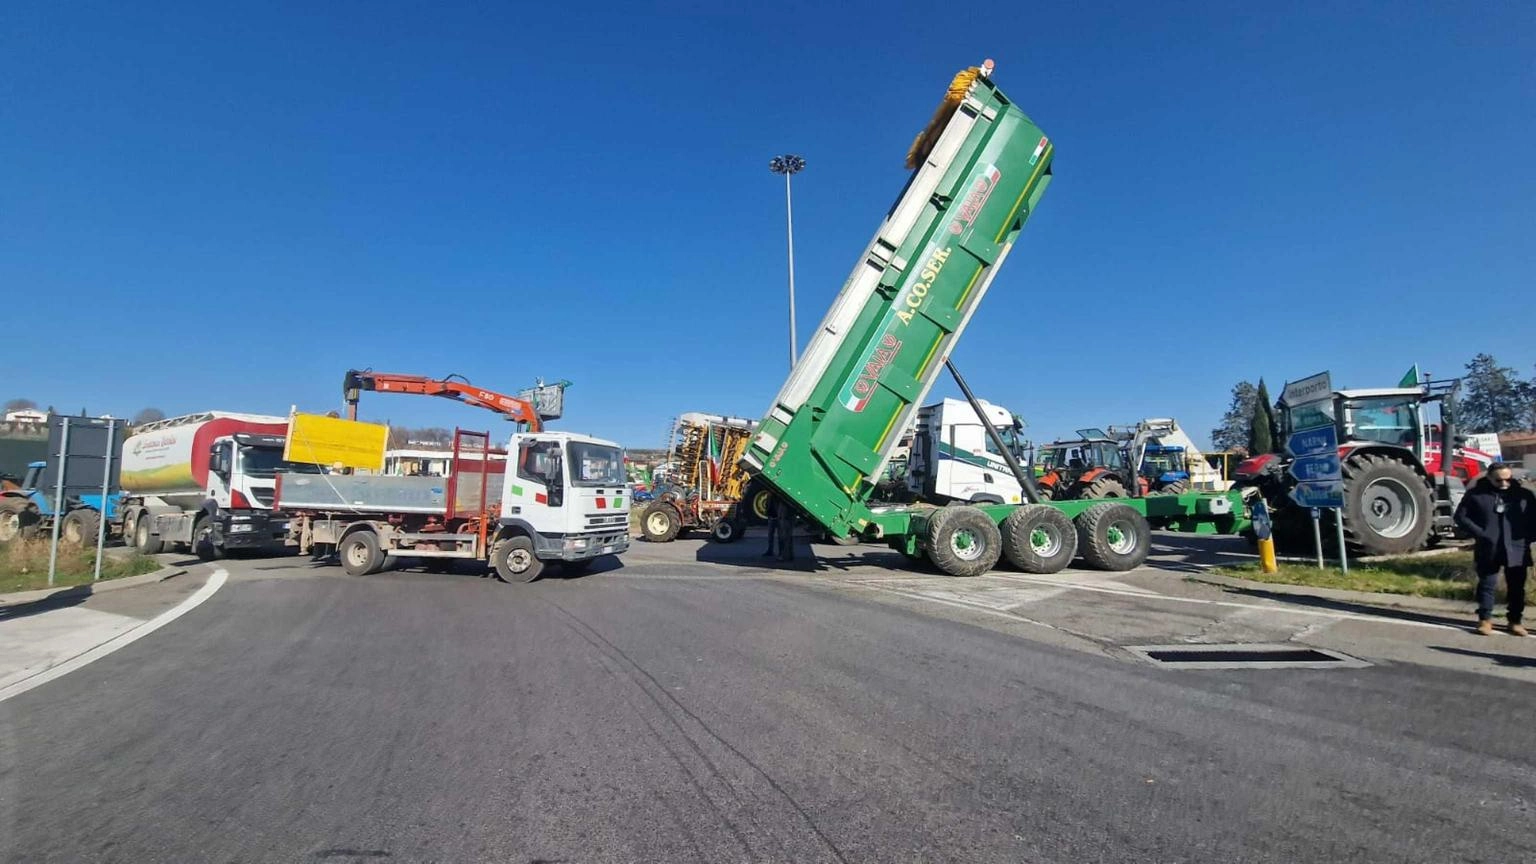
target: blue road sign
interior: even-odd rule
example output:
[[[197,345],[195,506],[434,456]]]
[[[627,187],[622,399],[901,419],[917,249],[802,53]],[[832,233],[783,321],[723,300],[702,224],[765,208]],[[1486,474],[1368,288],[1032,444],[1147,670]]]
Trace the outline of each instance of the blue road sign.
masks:
[[[1290,475],[1299,481],[1336,482],[1341,480],[1341,467],[1339,458],[1336,452],[1301,457],[1294,460],[1289,468]]]
[[[1273,524],[1269,512],[1262,500],[1255,500],[1252,505],[1250,518],[1256,538],[1260,540],[1271,540]]]
[[[1338,443],[1335,428],[1331,425],[1293,432],[1287,439],[1286,449],[1292,456],[1301,457],[1325,454],[1337,454]]]
[[[1299,482],[1289,495],[1300,506],[1310,508],[1343,508],[1343,497],[1342,482]]]

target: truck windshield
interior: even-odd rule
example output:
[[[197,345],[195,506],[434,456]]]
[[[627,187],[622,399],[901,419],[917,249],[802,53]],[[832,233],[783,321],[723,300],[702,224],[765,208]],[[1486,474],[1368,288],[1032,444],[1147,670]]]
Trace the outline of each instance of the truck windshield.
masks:
[[[622,449],[610,446],[581,442],[569,442],[569,461],[572,484],[579,486],[596,486],[623,485],[625,481]]]
[[[323,473],[320,466],[311,464],[286,462],[283,458],[283,452],[281,448],[243,445],[239,447],[240,471],[249,476],[261,478],[273,478],[277,471],[296,473]]]

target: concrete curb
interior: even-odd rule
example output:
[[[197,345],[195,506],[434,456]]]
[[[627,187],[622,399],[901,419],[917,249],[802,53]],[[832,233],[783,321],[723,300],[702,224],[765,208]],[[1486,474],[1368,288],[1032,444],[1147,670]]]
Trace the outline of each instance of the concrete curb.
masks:
[[[154,584],[189,573],[189,568],[163,566],[158,570],[136,576],[101,581],[72,586],[48,588],[4,594],[0,594],[0,608],[56,599],[61,600]]]
[[[1193,581],[1233,588],[1346,602],[1379,607],[1470,617],[1475,613],[1474,602],[1372,592],[1364,592],[1287,584],[1253,581],[1211,573],[1185,573],[1186,577]]]

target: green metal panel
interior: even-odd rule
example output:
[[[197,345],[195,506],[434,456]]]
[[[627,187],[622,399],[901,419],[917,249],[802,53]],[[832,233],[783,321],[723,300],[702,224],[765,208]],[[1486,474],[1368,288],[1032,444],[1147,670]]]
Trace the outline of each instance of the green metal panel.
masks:
[[[879,233],[762,424],[742,463],[835,536],[861,532],[875,518],[865,502],[903,428],[933,384],[989,284],[994,268],[1001,264],[1050,181],[1053,147],[1043,132],[984,76],[976,78],[960,107],[948,121],[925,167],[918,168],[881,230],[899,221],[902,212],[920,204],[922,212],[898,238]],[[859,288],[860,267],[882,267],[873,291]],[[941,174],[925,201],[908,200],[927,191],[925,170]],[[882,528],[898,518],[887,512],[878,519]]]

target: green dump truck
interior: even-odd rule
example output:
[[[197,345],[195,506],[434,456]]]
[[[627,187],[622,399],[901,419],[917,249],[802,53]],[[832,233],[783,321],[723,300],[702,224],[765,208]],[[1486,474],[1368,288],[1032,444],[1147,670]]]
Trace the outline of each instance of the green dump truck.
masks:
[[[1233,534],[1248,526],[1237,494],[1191,494],[1110,500],[1043,502],[1026,481],[1028,504],[931,507],[880,504],[871,497],[889,458],[1050,183],[1054,149],[1049,138],[993,84],[990,62],[959,73],[927,128],[916,139],[906,160],[913,173],[761,423],[740,463],[754,478],[755,489],[772,492],[834,541],[885,543],[915,559],[926,558],[948,575],[971,576],[991,570],[1002,556],[1026,572],[1056,573],[1080,554],[1090,566],[1120,571],[1138,566],[1148,555],[1151,529]],[[715,533],[722,541],[741,536],[729,530]]]

